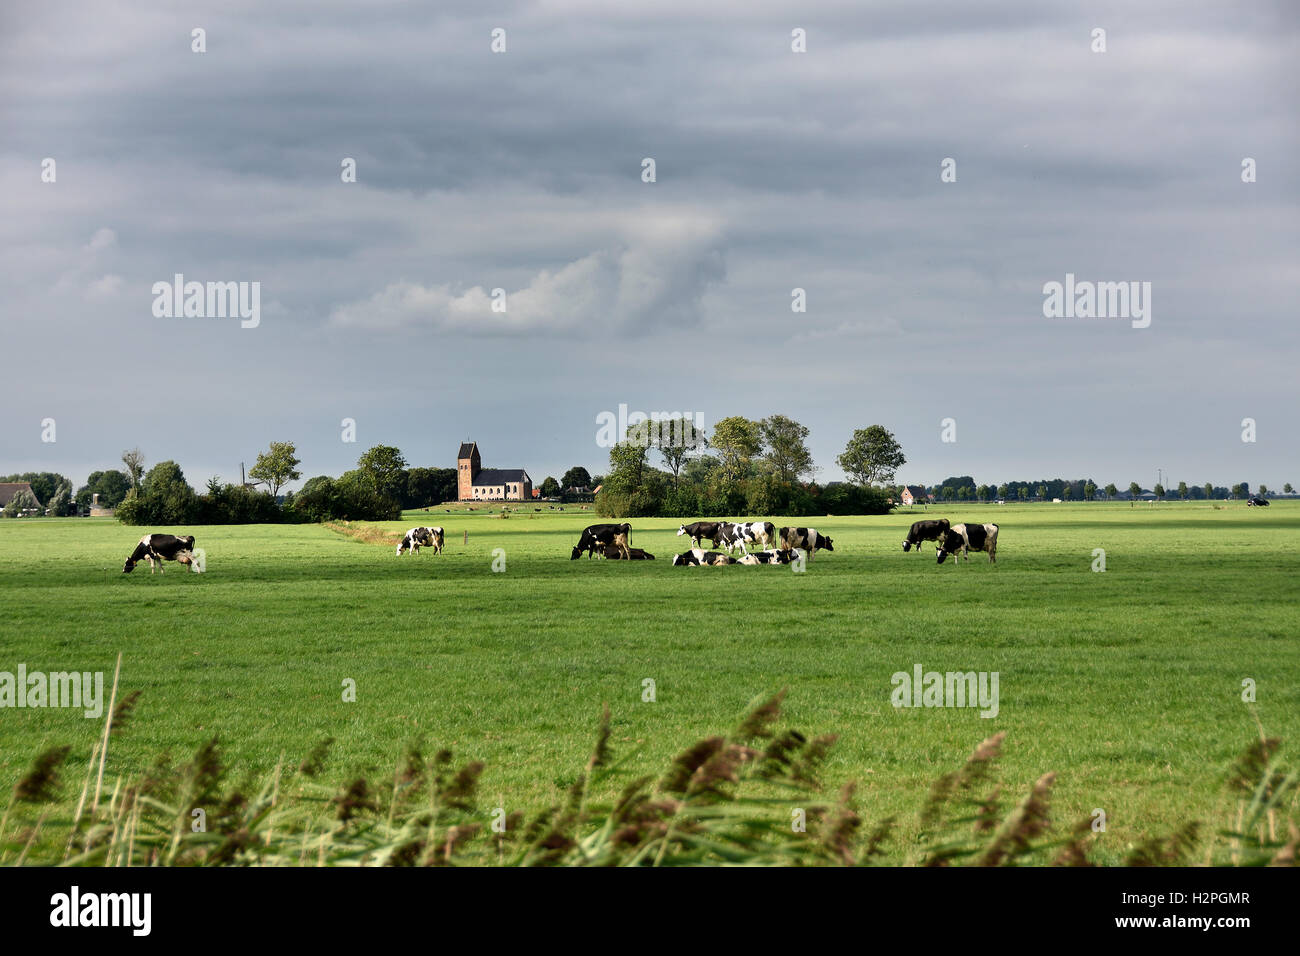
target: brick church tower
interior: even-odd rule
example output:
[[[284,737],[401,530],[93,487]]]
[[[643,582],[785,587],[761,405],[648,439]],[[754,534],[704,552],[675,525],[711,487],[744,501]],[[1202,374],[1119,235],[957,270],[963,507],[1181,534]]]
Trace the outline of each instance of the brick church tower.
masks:
[[[481,470],[481,458],[476,442],[466,442],[461,444],[458,454],[458,500],[469,500],[473,497],[472,490],[474,479]]]

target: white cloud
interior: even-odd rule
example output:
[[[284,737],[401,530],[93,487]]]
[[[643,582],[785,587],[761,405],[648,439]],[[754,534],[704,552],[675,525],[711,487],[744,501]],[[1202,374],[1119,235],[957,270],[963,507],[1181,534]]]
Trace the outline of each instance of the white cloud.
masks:
[[[94,234],[84,249],[92,252],[96,252],[116,245],[117,239],[116,233],[112,229],[105,227],[101,227]]]
[[[522,288],[505,288],[506,312],[494,312],[492,292],[479,284],[461,292],[449,284],[425,285],[404,280],[392,283],[368,299],[338,306],[330,318],[336,326],[377,330],[395,330],[428,325],[437,330],[486,335],[522,332],[559,333],[594,332],[637,334],[656,328],[679,327],[701,321],[701,298],[710,285],[722,280],[725,270],[717,227],[709,223],[681,218],[652,219],[638,226],[637,235],[614,243],[556,269],[540,269]]]
[[[108,298],[117,294],[123,283],[122,277],[115,274],[107,274],[93,281],[87,286],[86,293],[87,298],[98,299]]]

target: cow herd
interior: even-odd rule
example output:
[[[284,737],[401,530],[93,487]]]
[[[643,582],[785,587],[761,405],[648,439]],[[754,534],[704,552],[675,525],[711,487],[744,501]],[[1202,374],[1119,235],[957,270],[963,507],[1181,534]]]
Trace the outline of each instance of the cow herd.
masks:
[[[702,566],[788,564],[806,558],[811,561],[818,550],[835,551],[831,537],[811,528],[787,526],[778,528],[770,521],[731,522],[723,521],[698,521],[679,526],[677,537],[688,536],[693,547],[673,557],[673,566]],[[946,518],[913,522],[903,543],[903,550],[919,549],[922,541],[936,542],[937,563],[942,564],[948,556],[969,558],[969,551],[988,553],[990,563],[995,563],[999,525],[967,523],[953,525]],[[654,555],[630,545],[632,528],[629,523],[594,524],[584,529],[571,553],[572,561],[583,555],[615,560],[655,560]],[[152,573],[170,559],[187,566],[194,565],[194,537],[154,533],[144,535],[124,564],[123,573],[130,573],[141,560],[148,560]],[[417,554],[423,546],[441,555],[444,548],[444,528],[419,526],[409,529],[396,547],[396,555]],[[701,545],[707,539],[714,550],[704,550]]]

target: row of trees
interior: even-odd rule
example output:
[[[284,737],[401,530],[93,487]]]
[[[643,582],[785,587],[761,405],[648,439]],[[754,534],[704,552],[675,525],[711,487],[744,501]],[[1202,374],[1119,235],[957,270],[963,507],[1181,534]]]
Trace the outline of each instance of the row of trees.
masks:
[[[627,437],[610,449],[609,470],[596,501],[597,513],[612,517],[636,516],[876,514],[889,511],[889,490],[879,484],[892,481],[895,472],[906,460],[894,436],[880,424],[856,430],[837,462],[852,481],[821,485],[810,479],[817,470],[807,444],[809,429],[783,414],[757,420],[734,416],[718,420],[709,436],[687,419],[640,423],[630,428]]]
[[[1044,500],[1058,498],[1065,500],[1114,499],[1120,495],[1120,488],[1112,482],[1101,488],[1092,479],[1046,479],[1030,482],[1007,482],[1000,485],[977,484],[971,476],[951,476],[942,482],[925,489],[939,501]],[[1210,483],[1189,486],[1186,482],[1180,482],[1176,489],[1167,489],[1160,483],[1151,490],[1156,498],[1163,500],[1175,496],[1181,500],[1203,500],[1232,498],[1243,499],[1250,496],[1250,484],[1244,482],[1231,487],[1215,486]],[[1126,489],[1130,498],[1140,497],[1145,491],[1138,482],[1131,482]],[[1257,492],[1260,496],[1269,494],[1268,488],[1261,484]],[[1288,495],[1293,493],[1292,485],[1288,482],[1282,491]],[[895,490],[901,495],[902,485]]]

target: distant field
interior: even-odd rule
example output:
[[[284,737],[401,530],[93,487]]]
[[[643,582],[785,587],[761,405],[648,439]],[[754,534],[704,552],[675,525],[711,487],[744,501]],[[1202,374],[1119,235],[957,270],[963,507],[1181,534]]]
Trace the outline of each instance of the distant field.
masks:
[[[999,776],[1020,793],[1044,770],[1058,772],[1053,816],[1066,822],[1106,808],[1110,860],[1139,838],[1194,818],[1220,822],[1231,804],[1222,774],[1262,725],[1294,758],[1300,739],[1300,502],[1277,502],[1268,510],[1199,502],[1156,506],[1101,503],[930,508],[928,516],[999,523],[999,563],[977,553],[958,567],[936,565],[932,546],[904,555],[900,539],[921,512],[869,518],[798,519],[834,537],[835,553],[819,553],[803,575],[784,567],[671,568],[678,520],[634,518],[632,544],[657,554],[657,562],[569,561],[569,549],[593,513],[520,510],[507,517],[418,511],[377,528],[395,534],[415,523],[445,525],[447,553],[394,558],[393,549],[318,526],[192,527],[191,532],[207,556],[207,573],[119,571],[141,531],[106,519],[5,520],[0,530],[0,670],[104,670],[123,652],[123,689],[143,691],[136,717],[110,750],[107,777],[142,771],[165,749],[178,761],[215,733],[238,771],[266,772],[282,754],[296,762],[322,737],[335,737],[332,770],[389,773],[402,746],[416,736],[487,763],[482,792],[527,810],[559,800],[589,751],[602,702],[612,706],[615,750],[643,749],[631,769],[652,771],[700,736],[730,728],[753,696],[788,686],[787,720],[806,732],[841,735],[823,775],[831,782],[854,778],[868,820],[898,814],[904,836],[916,830],[915,812],[929,783],[997,729],[1008,732]],[[6,794],[43,744],[72,744],[72,765],[83,767],[102,724],[66,710],[0,710],[0,785]],[[998,671],[1001,711],[991,720],[970,709],[893,709],[890,677],[919,663],[927,670]],[[1245,677],[1258,684],[1256,705],[1240,700]],[[357,681],[357,703],[340,700],[345,677]],[[641,702],[644,678],[657,682],[657,702]],[[1106,573],[1091,571],[1095,548],[1106,549]],[[497,549],[504,549],[505,573],[490,570]]]

